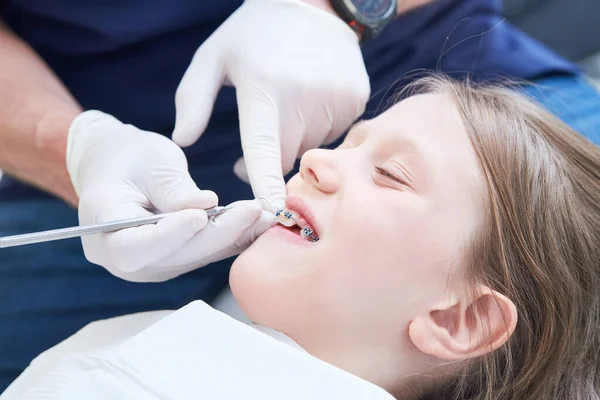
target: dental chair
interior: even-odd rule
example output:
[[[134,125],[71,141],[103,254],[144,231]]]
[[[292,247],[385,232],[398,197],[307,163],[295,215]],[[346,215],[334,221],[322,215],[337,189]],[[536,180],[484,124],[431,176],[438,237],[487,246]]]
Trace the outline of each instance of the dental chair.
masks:
[[[580,62],[600,52],[600,1],[594,0],[504,0],[504,13],[510,22],[528,34],[551,48],[564,57],[575,62]],[[600,78],[600,71],[589,71],[593,76],[596,72]]]

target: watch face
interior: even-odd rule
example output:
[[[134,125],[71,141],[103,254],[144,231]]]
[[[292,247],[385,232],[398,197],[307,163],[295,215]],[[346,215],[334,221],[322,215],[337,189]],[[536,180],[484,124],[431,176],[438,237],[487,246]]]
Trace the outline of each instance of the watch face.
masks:
[[[393,8],[395,0],[351,0],[351,3],[355,6],[357,11],[361,14],[361,16],[370,21],[377,22],[387,17]]]

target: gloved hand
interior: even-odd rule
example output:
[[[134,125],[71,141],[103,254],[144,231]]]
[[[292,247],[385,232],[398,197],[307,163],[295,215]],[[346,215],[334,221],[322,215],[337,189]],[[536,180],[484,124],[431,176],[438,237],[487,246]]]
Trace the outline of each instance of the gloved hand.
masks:
[[[181,146],[192,145],[206,129],[215,98],[222,84],[232,84],[236,89],[239,110],[241,141],[245,160],[238,160],[235,170],[238,176],[247,174],[256,197],[265,196],[277,207],[283,206],[285,194],[283,175],[291,170],[296,159],[308,150],[335,141],[363,111],[370,93],[370,86],[356,34],[339,17],[298,0],[246,0],[242,6],[224,22],[197,51],[180,84],[176,94],[177,120],[172,139]]]
[[[189,174],[186,158],[182,150],[170,140],[155,133],[142,131],[131,125],[125,125],[110,115],[97,111],[86,111],[77,117],[70,126],[67,150],[67,168],[79,200],[79,224],[91,224],[149,215],[153,213],[175,212],[156,224],[126,229],[112,233],[82,237],[83,249],[88,260],[104,267],[114,275],[130,281],[163,281],[218,260],[237,254],[270,226],[273,216],[263,211],[259,200],[234,203],[232,209],[210,221],[203,209],[217,205],[218,199],[214,192],[199,190]]]

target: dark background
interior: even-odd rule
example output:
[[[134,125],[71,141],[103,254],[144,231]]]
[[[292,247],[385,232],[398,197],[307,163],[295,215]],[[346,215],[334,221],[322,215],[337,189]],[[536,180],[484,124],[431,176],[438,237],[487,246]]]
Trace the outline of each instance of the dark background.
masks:
[[[504,9],[507,19],[524,31],[556,51],[563,56],[573,61],[579,62],[583,68],[591,77],[600,79],[600,0],[504,0]]]

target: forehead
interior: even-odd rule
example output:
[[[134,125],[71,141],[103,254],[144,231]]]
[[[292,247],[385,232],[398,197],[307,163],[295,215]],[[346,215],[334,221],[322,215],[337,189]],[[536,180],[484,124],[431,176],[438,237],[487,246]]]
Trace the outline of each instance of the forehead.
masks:
[[[365,123],[365,134],[382,147],[386,148],[388,152],[411,152],[418,155],[421,163],[435,175],[458,174],[466,178],[479,180],[479,164],[463,123],[461,116],[453,100],[447,94],[423,94],[410,97],[398,103],[378,117]]]
[[[447,149],[451,147],[456,151],[472,151],[470,144],[463,125],[461,117],[453,101],[447,94],[423,94],[413,96],[399,102],[377,118],[370,121],[371,127],[383,139],[400,143],[409,143],[429,152],[436,152],[443,148]]]

